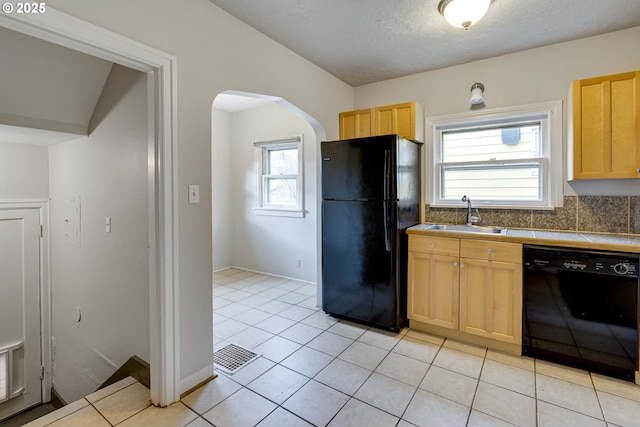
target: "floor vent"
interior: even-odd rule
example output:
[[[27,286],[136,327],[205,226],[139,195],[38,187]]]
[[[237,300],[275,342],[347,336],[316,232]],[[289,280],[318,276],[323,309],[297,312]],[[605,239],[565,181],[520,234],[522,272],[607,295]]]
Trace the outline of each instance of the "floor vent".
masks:
[[[232,374],[239,370],[242,367],[259,357],[260,355],[235,344],[229,344],[214,353],[214,362],[216,367],[227,373]]]

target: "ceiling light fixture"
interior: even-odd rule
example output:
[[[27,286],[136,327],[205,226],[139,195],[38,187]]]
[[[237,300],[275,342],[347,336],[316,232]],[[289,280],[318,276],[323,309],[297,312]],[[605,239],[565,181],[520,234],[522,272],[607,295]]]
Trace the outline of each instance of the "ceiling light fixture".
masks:
[[[486,13],[493,0],[441,0],[438,6],[438,10],[452,26],[460,28],[468,29],[468,27],[478,22]]]
[[[476,105],[483,104],[484,102],[483,91],[484,93],[484,85],[481,83],[475,82],[471,87],[471,96],[470,101],[469,101],[471,105]]]

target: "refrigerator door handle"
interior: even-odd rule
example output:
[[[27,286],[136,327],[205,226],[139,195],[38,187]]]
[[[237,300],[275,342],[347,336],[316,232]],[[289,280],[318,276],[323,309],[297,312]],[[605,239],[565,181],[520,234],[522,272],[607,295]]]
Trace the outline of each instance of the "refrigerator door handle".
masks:
[[[391,244],[389,211],[388,207],[389,197],[390,174],[391,164],[390,166],[391,154],[390,150],[386,149],[384,153],[384,177],[383,196],[384,200],[383,202],[384,226],[385,248],[387,252],[391,252]]]
[[[383,203],[384,227],[385,249],[387,252],[391,252],[391,236],[389,222],[389,216],[388,201],[385,200]]]
[[[383,190],[383,198],[385,201],[389,199],[389,195],[390,193],[389,189],[390,183],[390,174],[391,166],[390,162],[391,158],[391,153],[389,149],[384,150],[384,166],[383,177],[384,181]]]

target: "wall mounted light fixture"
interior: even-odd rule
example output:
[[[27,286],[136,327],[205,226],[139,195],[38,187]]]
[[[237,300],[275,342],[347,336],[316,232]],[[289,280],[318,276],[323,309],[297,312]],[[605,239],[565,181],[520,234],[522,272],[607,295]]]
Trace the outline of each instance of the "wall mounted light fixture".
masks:
[[[483,91],[484,93],[484,86],[482,83],[476,82],[471,87],[471,96],[470,101],[469,101],[471,105],[476,105],[483,104],[484,102]]]
[[[460,28],[468,29],[468,27],[478,22],[486,13],[493,0],[441,0],[438,6],[438,10],[452,26]]]

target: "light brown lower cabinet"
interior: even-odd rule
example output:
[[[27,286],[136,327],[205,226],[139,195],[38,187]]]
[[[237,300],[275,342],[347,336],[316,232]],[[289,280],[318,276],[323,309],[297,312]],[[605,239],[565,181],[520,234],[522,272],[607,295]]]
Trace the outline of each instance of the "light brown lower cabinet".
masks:
[[[460,277],[460,330],[466,333],[511,343],[516,344],[521,344],[522,336],[522,265],[471,259],[461,258]]]
[[[417,252],[409,252],[408,264],[409,272],[409,296],[408,301],[409,319],[420,321],[451,329],[458,329],[459,319],[459,270],[457,257],[433,255]]]
[[[453,337],[461,339],[476,337],[516,345],[521,345],[522,319],[522,244],[470,239],[444,238],[420,235],[409,235],[408,270],[408,315],[413,329],[415,323],[419,325],[432,325],[440,329],[462,332]]]

